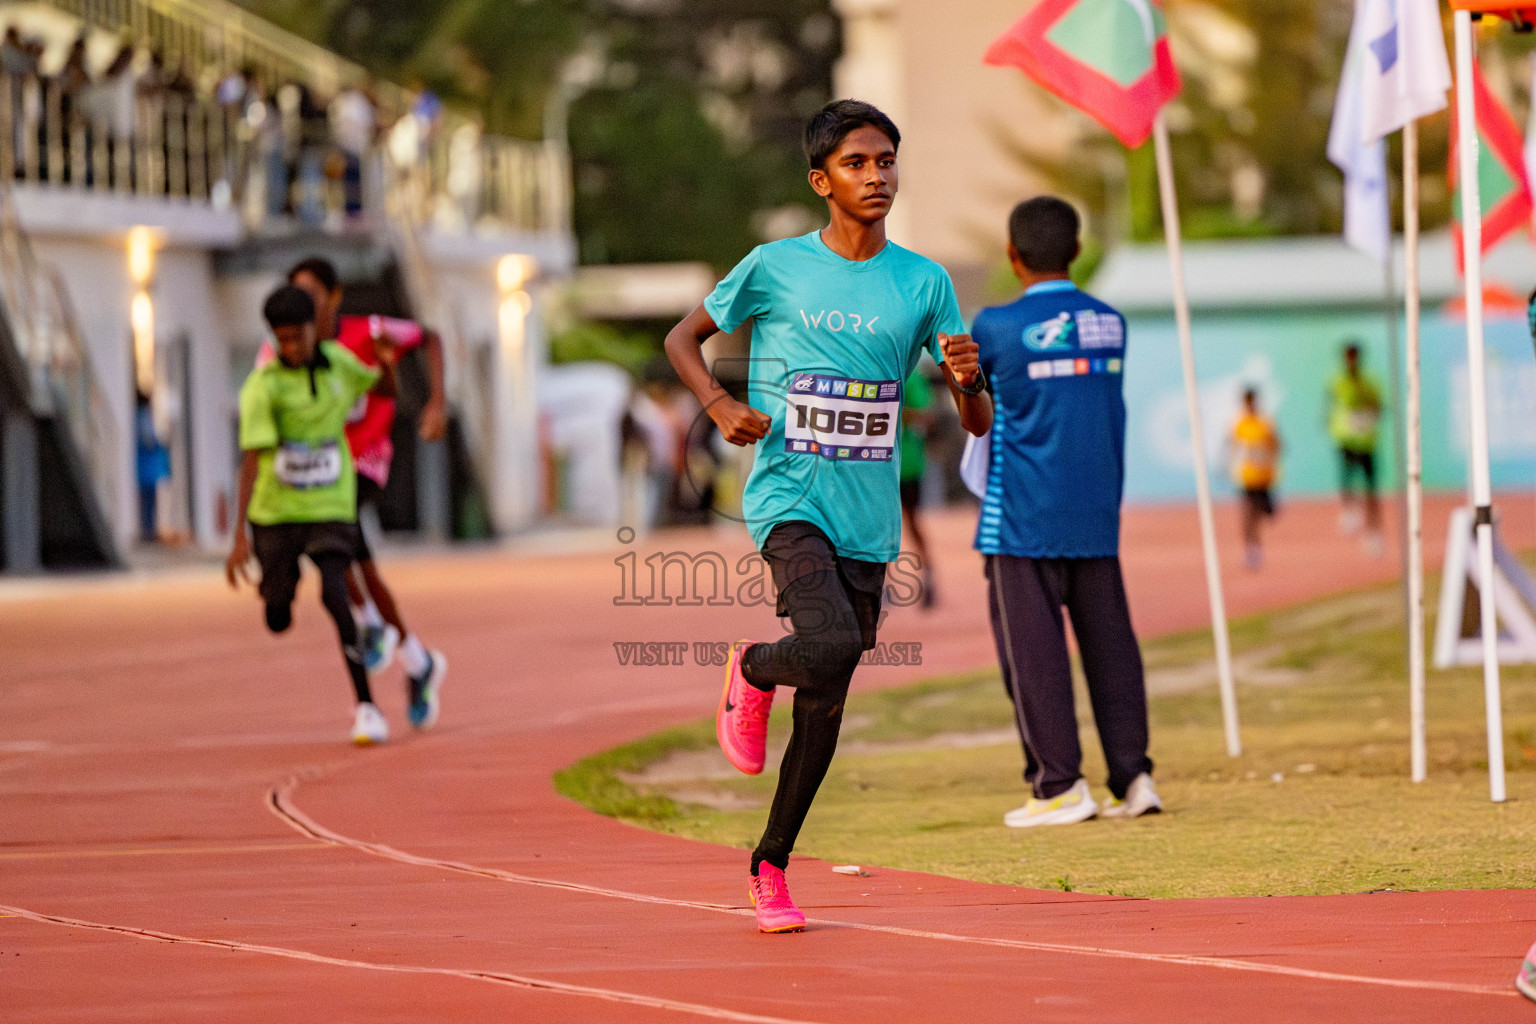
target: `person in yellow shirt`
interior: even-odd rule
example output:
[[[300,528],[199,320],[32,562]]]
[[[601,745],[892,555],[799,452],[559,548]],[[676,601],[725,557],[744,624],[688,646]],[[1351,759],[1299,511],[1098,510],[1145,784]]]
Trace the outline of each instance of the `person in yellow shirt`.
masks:
[[[1253,570],[1260,568],[1263,560],[1260,530],[1263,520],[1273,517],[1276,512],[1272,489],[1277,478],[1281,442],[1273,421],[1259,412],[1257,390],[1251,387],[1244,390],[1242,411],[1232,427],[1231,438],[1231,470],[1234,481],[1243,493],[1243,512],[1242,523],[1246,565]]]

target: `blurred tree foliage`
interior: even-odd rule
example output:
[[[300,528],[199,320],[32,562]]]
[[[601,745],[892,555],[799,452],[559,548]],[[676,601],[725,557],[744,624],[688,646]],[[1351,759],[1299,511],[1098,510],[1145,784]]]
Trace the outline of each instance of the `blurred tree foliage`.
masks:
[[[491,132],[538,139],[546,130],[567,131],[575,164],[577,233],[584,263],[702,260],[724,270],[764,239],[806,229],[822,208],[805,183],[797,138],[805,117],[830,99],[832,66],[839,52],[839,29],[828,0],[241,0],[252,11],[356,61],[383,79],[430,88],[448,103],[479,112]]]
[[[576,166],[577,225],[585,262],[633,262],[651,260],[706,260],[722,272],[765,238],[807,230],[823,208],[806,183],[798,136],[805,119],[830,98],[832,66],[838,52],[838,28],[826,0],[660,0],[611,10],[599,35],[606,47],[605,73],[573,104],[570,142]]]

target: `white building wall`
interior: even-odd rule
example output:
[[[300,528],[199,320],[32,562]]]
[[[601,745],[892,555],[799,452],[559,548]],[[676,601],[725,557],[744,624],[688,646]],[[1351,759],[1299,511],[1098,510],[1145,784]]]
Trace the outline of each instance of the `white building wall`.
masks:
[[[157,384],[154,399],[162,439],[169,442],[190,415],[192,442],[176,454],[191,460],[176,467],[192,473],[191,521],[186,520],[186,504],[171,485],[162,491],[161,521],[173,529],[187,533],[198,546],[209,549],[223,547],[227,534],[218,523],[220,505],[227,509],[233,498],[228,370],[228,341],[214,299],[211,258],[207,250],[171,247],[156,253],[154,280],[148,290],[153,304],[157,357]],[[125,243],[122,239],[48,236],[32,233],[35,253],[58,270],[87,344],[97,382],[111,416],[109,435],[119,455],[115,491],[104,499],[117,543],[126,550],[137,540],[138,506],[134,442],[135,380],[130,309],[136,287],[128,272]],[[182,395],[171,388],[175,373],[167,363],[173,342],[184,337],[190,348],[190,408],[182,409]]]
[[[574,264],[574,246],[570,239],[508,239],[503,246],[481,239],[434,235],[423,240],[444,315],[451,319],[457,343],[448,338],[449,392],[463,416],[477,455],[493,527],[502,534],[519,532],[533,526],[542,512],[543,468],[537,382],[548,364],[548,340],[544,325],[547,281],[568,275]],[[502,268],[509,259],[511,272]]]

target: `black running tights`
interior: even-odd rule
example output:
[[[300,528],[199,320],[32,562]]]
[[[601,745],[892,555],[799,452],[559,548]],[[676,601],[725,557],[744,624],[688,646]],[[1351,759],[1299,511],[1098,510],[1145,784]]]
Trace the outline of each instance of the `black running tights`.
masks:
[[[755,644],[744,657],[744,675],[761,690],[779,686],[795,687],[791,736],[783,761],[766,828],[750,862],[753,875],[764,860],[783,870],[835,752],[849,684],[864,650],[873,646],[885,566],[838,558],[828,538],[812,525],[799,522],[780,524],[770,535],[763,547],[780,592],[780,613],[788,616],[794,632],[775,643]]]
[[[363,658],[363,652],[356,623],[351,613],[345,575],[352,560],[348,555],[330,550],[309,554],[321,575],[321,601],[335,624],[356,698],[360,702],[372,702],[371,690]],[[282,632],[291,625],[291,593],[284,602],[278,594],[266,604],[267,625],[275,632]]]

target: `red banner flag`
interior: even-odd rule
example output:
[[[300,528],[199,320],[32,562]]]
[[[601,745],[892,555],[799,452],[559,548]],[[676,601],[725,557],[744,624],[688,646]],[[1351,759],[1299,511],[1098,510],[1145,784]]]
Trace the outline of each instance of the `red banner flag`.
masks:
[[[1533,200],[1525,169],[1521,133],[1517,123],[1487,86],[1479,67],[1475,63],[1472,79],[1478,138],[1478,183],[1482,222],[1482,252],[1486,253],[1508,234],[1530,222]],[[1457,104],[1452,103],[1451,142],[1448,177],[1453,199],[1453,242],[1458,273],[1464,271],[1465,261],[1460,223],[1462,214],[1458,178],[1459,172]]]
[[[1181,82],[1169,48],[1164,17],[1158,0],[1041,0],[987,49],[984,59],[987,64],[1019,67],[1037,83],[1096,119],[1129,147],[1136,148],[1149,137],[1157,111],[1180,91]]]

